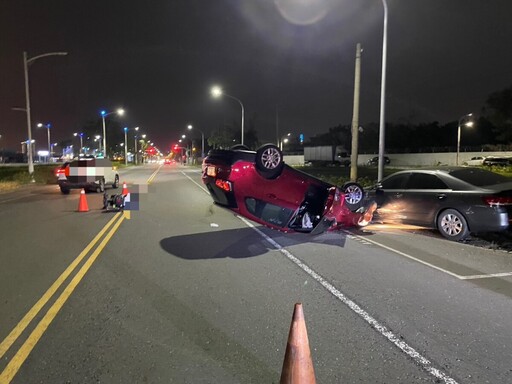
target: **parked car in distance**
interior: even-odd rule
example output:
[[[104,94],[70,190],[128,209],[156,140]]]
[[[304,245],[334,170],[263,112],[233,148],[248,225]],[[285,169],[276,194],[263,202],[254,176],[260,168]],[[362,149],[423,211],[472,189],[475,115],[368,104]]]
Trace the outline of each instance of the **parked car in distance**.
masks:
[[[113,188],[119,187],[119,175],[116,168],[112,164],[110,160],[102,158],[86,157],[82,157],[74,160],[68,163],[64,163],[56,172],[57,182],[63,194],[69,194],[71,189],[78,189],[94,190],[103,193],[107,184],[111,184]]]
[[[501,166],[503,167],[512,165],[512,158],[506,157],[497,157],[491,156],[484,159],[482,165],[487,166]]]
[[[472,233],[493,232],[502,231],[508,228],[512,213],[512,179],[481,168],[461,167],[449,167],[441,169],[425,169],[400,171],[385,178],[373,188],[368,191],[368,196],[374,198],[378,206],[375,216],[376,221],[410,224],[438,229],[441,234],[448,239],[457,241],[466,238]]]
[[[371,219],[377,204],[371,202],[362,207],[365,193],[358,183],[346,183],[342,188],[332,185],[291,167],[284,163],[282,153],[276,145],[267,144],[254,151],[238,145],[229,150],[211,150],[202,162],[202,179],[216,204],[230,209],[240,215],[265,226],[285,232],[304,232],[316,234],[327,230],[347,226],[365,226]]]
[[[463,162],[463,165],[470,166],[479,166],[483,165],[484,161],[487,158],[484,156],[475,156],[477,157],[473,157],[469,160]]]
[[[374,166],[378,165],[379,160],[378,156],[375,156],[367,161],[367,165],[370,166]],[[388,156],[384,156],[384,163],[385,165],[390,164],[390,160]]]

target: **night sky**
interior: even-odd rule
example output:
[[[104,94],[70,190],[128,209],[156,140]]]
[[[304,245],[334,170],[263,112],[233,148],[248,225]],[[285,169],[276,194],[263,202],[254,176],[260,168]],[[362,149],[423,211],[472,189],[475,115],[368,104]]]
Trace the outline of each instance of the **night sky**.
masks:
[[[52,143],[68,139],[88,121],[98,119],[101,108],[110,111],[122,106],[127,112],[119,123],[130,128],[138,126],[165,152],[192,124],[207,135],[225,122],[240,121],[241,106],[232,98],[213,99],[210,95],[210,86],[221,85],[225,92],[241,100],[245,108],[246,128],[254,124],[261,142],[276,142],[276,115],[280,133],[304,134],[307,138],[339,124],[350,125],[352,118],[356,43],[362,43],[360,126],[379,120],[383,17],[382,0],[86,0],[0,0],[0,148],[20,149],[20,142],[27,139],[26,114],[11,108],[25,106],[22,53],[27,50],[29,58],[48,52],[67,51],[69,55],[43,58],[29,66],[33,133],[37,150],[46,148],[46,130],[34,126],[39,122],[52,122]],[[470,112],[478,114],[489,94],[512,86],[512,0],[386,0],[389,5],[386,122],[451,122]]]

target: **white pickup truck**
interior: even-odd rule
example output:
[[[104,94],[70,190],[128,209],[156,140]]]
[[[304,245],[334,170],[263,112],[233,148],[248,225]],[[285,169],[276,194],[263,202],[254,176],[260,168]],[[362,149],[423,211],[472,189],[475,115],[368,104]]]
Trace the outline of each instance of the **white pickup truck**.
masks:
[[[304,160],[305,164],[316,165],[338,165],[347,167],[351,165],[351,160],[350,156],[344,148],[340,146],[315,146],[311,147],[304,147]]]

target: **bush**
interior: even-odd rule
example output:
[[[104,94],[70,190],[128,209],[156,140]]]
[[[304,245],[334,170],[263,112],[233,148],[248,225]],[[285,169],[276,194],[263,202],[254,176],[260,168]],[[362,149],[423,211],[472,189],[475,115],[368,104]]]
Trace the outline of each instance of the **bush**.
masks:
[[[28,172],[28,165],[26,166],[17,166],[13,167],[7,166],[0,167],[0,182],[7,185],[7,183],[11,185],[16,184],[21,185],[30,183],[31,179]],[[36,183],[41,184],[55,184],[57,180],[54,173],[55,169],[60,165],[56,164],[49,164],[39,165],[40,164],[34,166],[34,178]]]

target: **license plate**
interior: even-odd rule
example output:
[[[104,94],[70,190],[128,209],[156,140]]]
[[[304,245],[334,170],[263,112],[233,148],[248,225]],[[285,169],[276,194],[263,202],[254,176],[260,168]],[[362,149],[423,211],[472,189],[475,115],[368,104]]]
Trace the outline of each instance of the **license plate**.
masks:
[[[216,175],[216,167],[214,166],[208,166],[207,168],[207,172],[206,172],[208,176],[215,177]]]

